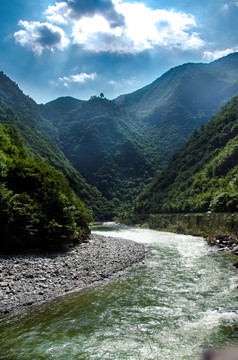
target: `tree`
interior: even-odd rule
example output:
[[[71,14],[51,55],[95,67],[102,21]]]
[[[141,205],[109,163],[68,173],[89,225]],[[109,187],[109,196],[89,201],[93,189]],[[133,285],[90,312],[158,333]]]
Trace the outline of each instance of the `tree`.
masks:
[[[101,91],[100,96],[102,98],[104,98],[105,97],[103,93]]]

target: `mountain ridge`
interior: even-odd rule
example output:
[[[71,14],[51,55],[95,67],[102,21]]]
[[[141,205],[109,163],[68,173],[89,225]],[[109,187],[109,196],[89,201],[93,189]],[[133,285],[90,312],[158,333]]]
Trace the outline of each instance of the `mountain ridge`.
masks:
[[[118,104],[118,98],[113,101],[98,97],[92,97],[89,101],[84,101],[67,96],[56,99],[44,105],[38,105],[9,80],[9,84],[4,83],[3,73],[0,74],[0,122],[15,124],[19,129],[26,142],[27,146],[33,154],[50,163],[66,175],[76,192],[87,205],[108,218],[120,211],[128,210],[133,200],[147,183],[164,167],[172,156],[180,149],[193,133],[208,121],[233,95],[238,93],[238,53],[234,53],[208,64],[200,63],[187,63],[171,69],[147,86],[123,97]],[[12,88],[11,92],[8,87]]]
[[[165,80],[167,81],[171,76],[176,75],[185,69],[193,67],[194,68],[200,68],[198,69],[204,68],[204,70],[210,68],[213,73],[216,71],[220,70],[220,65],[228,67],[226,71],[225,77],[227,80],[227,74],[230,74],[232,68],[237,70],[238,64],[238,52],[232,53],[226,56],[213,61],[209,63],[205,63],[199,62],[200,63],[191,62],[185,63],[181,65],[176,66],[170,69],[164,73],[150,84],[147,85],[133,92],[127,94],[123,94],[113,100],[121,105],[125,104],[125,99],[127,98],[129,99],[135,95],[142,94],[147,90],[153,91],[158,85]],[[232,80],[234,80],[233,77],[234,73],[232,71]],[[222,79],[224,78],[224,72],[223,74]],[[229,63],[229,66],[226,64]],[[120,99],[123,98],[123,100]],[[237,75],[236,78],[237,80]]]
[[[238,179],[237,175],[238,171],[238,96],[236,96],[225,106],[220,111],[217,116],[212,118],[206,125],[197,130],[179,152],[175,154],[168,164],[137,198],[134,207],[134,213],[157,213],[184,212],[227,211],[233,212],[238,210]]]
[[[34,100],[24,94],[14,82],[2,72],[0,72],[0,123],[13,125],[18,129],[31,156],[37,159],[48,163],[64,174],[80,199],[91,209],[95,210],[95,215],[102,216],[100,208],[101,206],[104,210],[106,214],[109,211],[105,209],[111,207],[107,200],[103,198],[99,191],[89,185],[79,172],[74,169],[72,165],[65,156],[61,149],[57,130],[54,126],[52,119],[46,118],[44,116],[41,105],[37,105]]]

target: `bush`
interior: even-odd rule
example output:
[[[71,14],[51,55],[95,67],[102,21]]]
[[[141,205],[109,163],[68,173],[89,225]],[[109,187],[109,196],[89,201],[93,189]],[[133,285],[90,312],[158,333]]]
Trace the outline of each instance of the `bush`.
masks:
[[[42,162],[36,161],[28,156],[17,133],[12,127],[6,126],[0,126],[0,213],[1,235],[0,250],[40,249],[55,250],[62,249],[65,245],[78,242],[89,232],[88,226],[93,217],[80,200],[75,194],[69,185],[63,174]]]

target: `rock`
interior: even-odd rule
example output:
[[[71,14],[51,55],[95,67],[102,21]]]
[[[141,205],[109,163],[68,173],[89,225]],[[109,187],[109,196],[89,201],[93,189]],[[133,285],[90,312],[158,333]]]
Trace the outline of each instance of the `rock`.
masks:
[[[237,251],[238,253],[238,245],[237,245],[229,252],[232,254],[236,253]]]
[[[222,349],[218,350],[204,351],[202,355],[202,360],[237,360],[238,358],[238,347],[234,347],[232,348]]]
[[[0,267],[1,280],[0,281],[0,312],[11,311],[15,309],[19,310],[24,307],[40,302],[49,300],[66,293],[70,291],[77,291],[99,280],[107,278],[131,265],[144,259],[145,255],[145,250],[143,245],[128,240],[120,239],[115,239],[98,235],[91,235],[88,243],[83,243],[65,253],[45,254],[29,254],[17,255],[13,257],[5,256],[1,256]]]
[[[28,278],[33,279],[34,277],[34,275],[32,274],[26,274],[25,277]]]

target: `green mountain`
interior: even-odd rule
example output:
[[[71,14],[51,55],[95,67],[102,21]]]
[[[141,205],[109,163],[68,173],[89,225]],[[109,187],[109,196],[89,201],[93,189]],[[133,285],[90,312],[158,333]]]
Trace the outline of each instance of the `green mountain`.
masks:
[[[44,105],[40,105],[42,113],[43,114],[45,118],[50,118],[51,122],[53,121],[53,122],[57,127],[57,123],[66,116],[72,111],[76,109],[81,108],[84,101],[68,96],[64,97],[61,97],[48,103]]]
[[[96,218],[109,218],[121,211],[128,210],[134,199],[151,180],[168,162],[171,157],[180,149],[193,133],[213,115],[238,92],[238,53],[234,53],[209,64],[185,64],[171,69],[151,84],[131,94],[121,96],[112,102],[104,98],[94,97],[87,102],[68,97],[62,97],[44,105],[38,105],[28,97],[8,78],[0,72],[0,123],[13,124],[18,128],[32,156],[47,162],[64,173],[76,193],[94,213]]]
[[[84,177],[88,183],[96,187],[113,205],[118,210],[121,205],[123,209],[131,205],[131,202],[142,189],[146,180],[148,179],[152,172],[151,166],[147,158],[144,144],[141,144],[141,138],[139,134],[138,125],[126,110],[106,99],[94,97],[90,100],[82,104],[81,108],[72,111],[59,122],[57,128],[63,152],[73,165]]]
[[[81,237],[89,232],[88,225],[92,219],[90,213],[72,190],[62,173],[57,171],[47,164],[35,160],[29,156],[23,145],[23,141],[14,127],[9,125],[0,125],[0,215],[1,233],[0,250],[43,249],[61,249],[63,245],[80,241]]]
[[[208,64],[198,63],[190,63],[175,67],[167,72],[151,84],[130,94],[122,95],[113,101],[122,106],[129,111],[133,112],[142,120],[143,126],[141,130],[141,135],[147,143],[151,158],[153,158],[156,169],[161,169],[172,155],[188,140],[192,133],[219,111],[219,109],[238,93],[238,53],[234,53]]]
[[[203,212],[209,210],[219,212],[232,211],[238,211],[238,96],[236,96],[219,112],[218,116],[211,119],[208,124],[195,131],[191,138],[177,154],[170,160],[168,164],[136,200],[134,207],[134,213],[142,213],[147,214],[151,213],[176,212]]]
[[[134,199],[148,182],[165,166],[168,161],[185,143],[196,129],[207,122],[212,114],[216,114],[218,110],[224,104],[234,95],[238,93],[238,54],[232,54],[226,57],[209,64],[185,64],[170,70],[150,85],[131,94],[122,96],[113,101],[95,97],[86,102],[79,102],[75,99],[69,98],[60,98],[42,107],[45,116],[57,130],[59,138],[59,143],[64,154],[89,183],[97,188],[111,203],[113,208],[112,214],[119,211],[128,209]]]
[[[31,98],[23,94],[17,85],[0,71],[0,123],[14,125],[19,131],[24,140],[24,142],[31,155],[35,158],[49,163],[55,168],[63,172],[66,177],[78,196],[85,202],[88,207],[94,211],[96,217],[106,215],[111,212],[111,206],[106,199],[104,199],[98,190],[89,185],[81,175],[72,165],[61,150],[58,134],[53,121],[59,112],[62,113],[64,108],[67,113],[73,107],[80,106],[81,102],[78,100],[70,98],[65,98],[59,102],[55,101],[42,110],[42,106],[37,105]],[[51,113],[50,120],[45,116],[49,108],[51,108]],[[53,118],[52,112],[56,116]],[[67,101],[68,107],[66,106]]]

